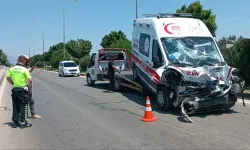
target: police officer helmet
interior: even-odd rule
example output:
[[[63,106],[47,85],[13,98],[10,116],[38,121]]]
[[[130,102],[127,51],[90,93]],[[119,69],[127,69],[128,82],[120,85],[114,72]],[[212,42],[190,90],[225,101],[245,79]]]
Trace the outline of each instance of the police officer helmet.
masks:
[[[29,59],[29,56],[25,55],[20,55],[24,57],[26,61],[25,65],[28,65],[30,57]]]

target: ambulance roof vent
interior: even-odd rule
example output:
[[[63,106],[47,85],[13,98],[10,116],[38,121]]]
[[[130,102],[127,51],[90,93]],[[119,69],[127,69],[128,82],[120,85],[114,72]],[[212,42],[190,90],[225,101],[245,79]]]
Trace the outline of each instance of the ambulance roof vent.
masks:
[[[155,14],[144,14],[142,15],[148,18],[149,17],[157,17],[158,19],[161,18],[167,18],[182,17],[192,17],[193,15],[194,14],[186,13],[159,13]]]

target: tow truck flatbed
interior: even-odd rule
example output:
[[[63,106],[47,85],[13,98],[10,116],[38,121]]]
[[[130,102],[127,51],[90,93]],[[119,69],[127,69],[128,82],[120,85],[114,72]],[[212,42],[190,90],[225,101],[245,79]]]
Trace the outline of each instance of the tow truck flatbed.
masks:
[[[115,86],[114,86],[116,91],[119,91],[121,89],[120,86],[126,87],[132,89],[136,90],[137,91],[142,93],[143,91],[143,89],[140,83],[136,82],[134,79],[132,70],[125,70],[127,71],[122,71],[119,73],[120,72],[115,72]],[[108,76],[107,72],[104,72],[105,76]],[[109,79],[107,78],[105,78],[105,81],[109,81]]]

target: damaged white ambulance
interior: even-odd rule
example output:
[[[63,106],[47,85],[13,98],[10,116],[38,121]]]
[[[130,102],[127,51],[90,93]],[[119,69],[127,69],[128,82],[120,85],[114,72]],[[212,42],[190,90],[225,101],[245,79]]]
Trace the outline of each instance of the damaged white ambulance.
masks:
[[[238,69],[228,66],[223,57],[212,35],[206,26],[201,20],[190,18],[192,14],[149,14],[144,18],[134,19],[132,39],[133,37],[132,50],[133,74],[134,78],[138,79],[151,91],[156,94],[158,104],[162,109],[167,110],[173,107],[180,107],[182,114],[192,121],[187,115],[188,114],[203,113],[222,109],[226,110],[234,106],[237,100],[236,94],[242,92],[242,88],[244,85],[244,81],[237,76]]]

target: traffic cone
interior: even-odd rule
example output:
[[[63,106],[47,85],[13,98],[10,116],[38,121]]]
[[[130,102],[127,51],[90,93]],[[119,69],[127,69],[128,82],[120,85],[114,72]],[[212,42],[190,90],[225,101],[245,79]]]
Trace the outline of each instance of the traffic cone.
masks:
[[[141,121],[148,122],[153,122],[157,120],[157,119],[158,118],[154,117],[151,106],[149,97],[147,95],[146,101],[146,105],[144,117],[141,118]]]

